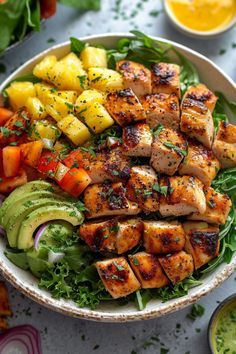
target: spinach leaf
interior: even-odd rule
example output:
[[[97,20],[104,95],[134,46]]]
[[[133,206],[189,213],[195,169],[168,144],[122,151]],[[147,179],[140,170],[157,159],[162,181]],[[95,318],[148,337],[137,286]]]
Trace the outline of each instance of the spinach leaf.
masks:
[[[90,10],[100,10],[100,6],[101,4],[100,0],[59,0],[60,3],[64,5],[76,8],[80,10],[85,10],[83,11]]]

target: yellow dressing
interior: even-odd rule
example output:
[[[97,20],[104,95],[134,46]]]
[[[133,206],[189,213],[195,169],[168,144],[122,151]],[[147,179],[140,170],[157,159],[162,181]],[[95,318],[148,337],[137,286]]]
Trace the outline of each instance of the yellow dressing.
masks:
[[[186,27],[194,30],[201,31],[205,32],[224,28],[231,22],[236,14],[236,0],[165,0],[169,6],[177,21]]]

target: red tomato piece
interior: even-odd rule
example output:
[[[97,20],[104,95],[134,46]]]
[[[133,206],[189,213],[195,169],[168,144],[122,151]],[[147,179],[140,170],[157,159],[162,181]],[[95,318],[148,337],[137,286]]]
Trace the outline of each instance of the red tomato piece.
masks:
[[[78,168],[72,168],[71,170],[67,172],[63,178],[59,183],[60,187],[65,191],[74,197],[78,197],[90,183],[92,181],[91,180],[86,171],[82,168],[76,169]]]
[[[83,155],[81,151],[80,150],[77,150],[70,152],[68,156],[63,160],[63,162],[67,167],[71,168],[75,167],[75,168],[84,166],[83,165],[82,161],[83,159]]]
[[[20,186],[27,183],[27,177],[26,173],[23,168],[20,168],[18,176],[8,178],[2,175],[1,174],[0,181],[0,193],[9,193],[19,186]]]
[[[20,147],[21,152],[22,160],[25,164],[30,166],[32,167],[36,167],[41,156],[44,144],[42,144],[44,143],[40,140],[36,141],[30,142],[23,144],[21,144]]]
[[[41,18],[47,19],[48,18],[52,16],[56,13],[57,1],[55,0],[40,0],[40,6]]]
[[[3,165],[4,175],[7,177],[14,177],[18,175],[20,167],[21,157],[21,152],[19,147],[17,146],[8,146],[4,148],[3,148],[2,152],[3,160]]]
[[[0,126],[4,126],[4,125],[13,115],[15,113],[10,110],[6,108],[2,107],[0,107]]]
[[[58,154],[50,151],[46,151],[44,152],[43,152],[38,162],[37,168],[39,172],[45,174],[49,177],[54,177],[55,171],[56,171],[59,160]]]

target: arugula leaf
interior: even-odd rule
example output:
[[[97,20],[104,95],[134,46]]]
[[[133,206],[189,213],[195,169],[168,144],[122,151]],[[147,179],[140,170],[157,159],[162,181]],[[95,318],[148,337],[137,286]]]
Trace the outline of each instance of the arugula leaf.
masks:
[[[96,11],[100,10],[100,0],[58,0],[61,4],[79,9],[80,10],[96,10]]]
[[[199,75],[197,70],[194,64],[190,61],[183,55],[175,49],[173,49],[174,52],[177,56],[180,62],[181,69],[180,76],[180,80],[182,96],[185,93],[189,86],[196,85],[199,83]]]

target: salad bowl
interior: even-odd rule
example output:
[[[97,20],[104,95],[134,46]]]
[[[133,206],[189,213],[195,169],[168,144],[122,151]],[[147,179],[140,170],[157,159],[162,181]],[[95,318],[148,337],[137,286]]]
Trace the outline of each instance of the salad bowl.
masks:
[[[50,309],[64,314],[64,315],[91,320],[109,322],[120,322],[149,319],[161,316],[178,310],[195,302],[212,291],[231,275],[236,267],[236,256],[235,254],[229,264],[223,263],[219,264],[212,272],[206,274],[201,278],[202,282],[200,285],[190,288],[188,294],[184,296],[164,302],[153,298],[142,311],[137,310],[133,303],[129,303],[122,306],[112,301],[106,301],[94,310],[86,308],[80,308],[73,302],[69,300],[59,299],[53,298],[50,293],[38,287],[37,279],[28,272],[19,268],[9,261],[4,254],[6,245],[5,239],[0,238],[0,270],[4,277],[18,290],[38,303]],[[236,94],[236,85],[223,71],[207,58],[196,52],[188,48],[177,43],[157,38],[153,38],[159,41],[169,44],[182,55],[195,65],[199,73],[201,82],[203,82],[213,91],[222,91],[229,102],[235,100]],[[13,80],[21,76],[31,73],[35,65],[48,55],[53,54],[60,58],[67,54],[70,50],[70,43],[66,42],[55,46],[37,55],[20,67],[4,81],[0,87],[0,92]],[[104,34],[81,38],[81,40],[87,42],[92,45],[102,45],[107,48],[114,48],[118,40],[125,37],[132,38],[132,34],[122,33]],[[229,113],[229,118],[233,124],[233,117]]]

